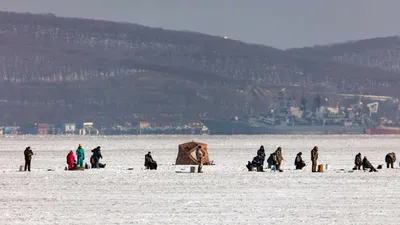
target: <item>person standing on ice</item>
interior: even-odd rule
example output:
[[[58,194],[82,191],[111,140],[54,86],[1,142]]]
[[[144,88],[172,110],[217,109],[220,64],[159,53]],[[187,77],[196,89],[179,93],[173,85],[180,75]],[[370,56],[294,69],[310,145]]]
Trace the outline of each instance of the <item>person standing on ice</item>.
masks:
[[[264,164],[265,158],[266,156],[264,146],[261,146],[257,152],[257,156],[261,159],[261,166],[265,165]]]
[[[385,162],[387,163],[387,167],[388,169],[390,165],[393,170],[394,167],[393,166],[396,160],[396,156],[394,152],[390,153],[388,153],[385,158]]]
[[[72,150],[68,153],[67,158],[68,171],[69,170],[70,170],[74,168],[75,166],[75,161],[76,163],[75,156]]]
[[[196,155],[198,166],[198,173],[202,173],[203,159],[203,155],[201,150],[201,146],[198,146],[196,150]]]
[[[281,167],[283,159],[282,152],[281,146],[280,148],[279,146],[275,152],[276,156],[276,169],[280,172],[282,172]]]
[[[77,165],[78,165],[82,168],[84,168],[84,162],[85,156],[84,149],[83,149],[81,144],[79,144],[78,149],[76,151],[77,161]]]
[[[25,166],[24,171],[28,171],[27,170],[30,172],[31,165],[31,161],[33,153],[33,151],[32,151],[30,146],[29,146],[25,149],[24,153],[25,161]]]
[[[361,170],[362,162],[362,158],[361,153],[358,153],[355,157],[355,165],[354,170]]]
[[[318,152],[318,147],[316,146],[312,149],[311,154],[312,168],[312,172],[317,172],[317,168]]]

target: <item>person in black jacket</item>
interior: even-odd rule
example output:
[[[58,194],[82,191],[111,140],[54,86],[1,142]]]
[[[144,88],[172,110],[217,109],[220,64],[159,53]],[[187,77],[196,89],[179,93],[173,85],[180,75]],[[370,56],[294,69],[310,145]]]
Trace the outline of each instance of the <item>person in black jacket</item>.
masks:
[[[256,155],[258,156],[255,156],[251,162],[249,160],[248,163],[246,166],[250,172],[254,168],[256,168],[258,172],[264,172],[262,164],[263,160],[260,156]]]
[[[302,152],[299,152],[296,157],[295,160],[294,165],[296,166],[296,170],[300,170],[304,167],[306,166],[306,165],[302,158]]]
[[[264,146],[261,146],[257,152],[257,155],[261,161],[261,166],[265,165],[264,164],[265,158],[266,156]]]
[[[363,160],[362,167],[363,165],[363,170],[371,169],[370,170],[369,172],[377,172],[377,171],[372,165],[369,161],[366,156],[365,156]]]
[[[154,161],[151,155],[151,152],[147,152],[149,153],[145,155],[145,161],[144,165],[146,168],[147,169],[153,170],[157,170],[157,165],[156,161]]]
[[[363,163],[362,162],[362,158],[361,153],[358,153],[355,157],[355,165],[354,170],[361,170],[361,167]]]
[[[25,168],[24,168],[26,172],[28,170],[30,172],[31,165],[31,161],[33,153],[34,152],[30,149],[32,148],[28,146],[25,150],[24,152],[25,162]]]
[[[268,165],[268,169],[271,169],[273,165],[274,166],[275,166],[277,162],[276,152],[273,152],[273,154],[272,152],[267,160]]]
[[[101,152],[100,146],[99,146],[97,147],[96,148],[92,150],[92,154],[93,153],[90,159],[92,169],[93,168],[104,168],[106,164],[103,164],[98,161],[103,158]]]

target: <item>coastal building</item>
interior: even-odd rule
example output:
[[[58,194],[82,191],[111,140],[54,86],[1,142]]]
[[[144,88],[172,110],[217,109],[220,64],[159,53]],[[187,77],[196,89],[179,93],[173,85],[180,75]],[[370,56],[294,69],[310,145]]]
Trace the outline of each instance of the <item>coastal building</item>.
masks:
[[[48,135],[49,131],[49,125],[45,123],[38,123],[36,124],[37,134],[42,135]]]
[[[151,124],[147,122],[140,122],[139,124],[139,128],[142,129],[146,129],[150,128]]]
[[[60,134],[58,133],[57,132],[57,126],[54,124],[48,124],[48,134],[53,135]]]
[[[6,134],[9,135],[18,135],[20,132],[20,127],[16,126],[6,126],[5,128],[4,126],[3,134],[6,135]]]
[[[82,129],[79,130],[79,134],[82,135],[97,135],[99,134],[99,130],[94,127],[94,123],[92,122],[85,122],[84,124],[83,122],[83,126]]]
[[[66,134],[75,134],[76,130],[76,124],[74,123],[64,123],[61,128],[63,133]]]

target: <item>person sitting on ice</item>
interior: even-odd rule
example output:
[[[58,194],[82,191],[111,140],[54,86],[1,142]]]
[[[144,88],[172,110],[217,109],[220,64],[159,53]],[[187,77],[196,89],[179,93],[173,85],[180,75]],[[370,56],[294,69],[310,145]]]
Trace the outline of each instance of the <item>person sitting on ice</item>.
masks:
[[[273,165],[274,166],[275,166],[277,162],[277,159],[276,154],[274,151],[273,154],[272,152],[267,160],[268,165],[268,169],[271,169]]]
[[[156,161],[154,161],[151,155],[151,153],[149,150],[148,154],[145,155],[145,161],[144,165],[146,168],[147,169],[153,170],[157,170],[157,165]]]
[[[100,146],[99,146],[97,147],[96,148],[92,150],[92,154],[93,153],[90,159],[91,167],[94,168],[104,168],[106,164],[103,164],[98,161],[103,158],[101,152]]]
[[[366,156],[365,156],[362,163],[363,169],[364,170],[370,169],[369,173],[370,172],[377,172],[377,171],[372,165],[369,161]]]
[[[302,158],[302,152],[299,152],[296,157],[295,160],[294,165],[296,166],[296,170],[302,170],[302,168],[306,166],[306,165]]]
[[[248,164],[245,166],[247,167],[249,171],[253,171],[252,170],[254,167],[257,168],[257,171],[262,172],[263,172],[263,168],[262,161],[263,161],[262,157],[261,157],[257,155],[253,158],[252,162],[248,161]]]
[[[74,153],[72,150],[68,153],[67,158],[68,171],[69,170],[74,169],[76,166],[76,162]]]

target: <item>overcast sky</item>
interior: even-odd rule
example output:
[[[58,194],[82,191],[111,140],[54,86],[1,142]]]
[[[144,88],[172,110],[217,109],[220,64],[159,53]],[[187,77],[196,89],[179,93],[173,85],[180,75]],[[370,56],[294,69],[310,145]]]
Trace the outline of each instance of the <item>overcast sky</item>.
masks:
[[[50,12],[60,16],[93,18],[137,23],[154,27],[160,27],[170,29],[198,31],[204,33],[229,37],[247,42],[263,44],[279,48],[283,48],[307,46],[382,36],[399,35],[400,21],[400,0],[0,0],[0,10],[39,13],[45,13]]]

